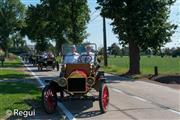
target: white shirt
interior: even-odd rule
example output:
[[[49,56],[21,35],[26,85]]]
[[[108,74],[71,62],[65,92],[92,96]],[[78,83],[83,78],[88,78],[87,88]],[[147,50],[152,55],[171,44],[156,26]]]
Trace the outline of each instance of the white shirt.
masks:
[[[64,58],[63,64],[68,64],[77,63],[78,62],[79,54],[80,53],[73,53],[75,54],[69,53],[71,54],[67,54]]]
[[[81,62],[86,63],[88,62],[92,64],[94,63],[95,55],[93,52],[88,52],[90,53],[85,52],[80,55],[82,55],[82,59],[80,56],[81,60]],[[88,56],[91,56],[92,59],[90,60],[92,61],[88,60]]]

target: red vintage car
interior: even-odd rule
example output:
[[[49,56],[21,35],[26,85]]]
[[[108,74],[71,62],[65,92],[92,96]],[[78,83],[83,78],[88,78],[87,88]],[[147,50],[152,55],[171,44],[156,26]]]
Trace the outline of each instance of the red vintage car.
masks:
[[[53,80],[48,82],[48,83],[45,87],[42,92],[42,96],[43,104],[44,108],[47,113],[53,113],[56,109],[57,101],[60,100],[60,101],[67,100],[80,99],[87,100],[87,99],[95,101],[99,101],[99,103],[100,111],[103,113],[107,112],[109,101],[109,94],[108,87],[106,84],[106,80],[104,76],[104,72],[99,70],[100,66],[98,62],[96,56],[97,48],[95,44],[80,44],[82,45],[77,45],[75,50],[77,53],[75,57],[70,56],[75,54],[69,54],[71,51],[72,47],[71,46],[73,45],[63,45],[62,50],[63,59],[60,76],[59,79]],[[100,94],[97,96],[89,96],[89,94],[88,93],[93,89],[95,89]],[[70,61],[70,63],[66,62],[69,60],[65,60],[69,57]],[[91,54],[87,53],[88,49],[90,49],[89,50]],[[60,93],[60,96],[57,96],[57,93]]]

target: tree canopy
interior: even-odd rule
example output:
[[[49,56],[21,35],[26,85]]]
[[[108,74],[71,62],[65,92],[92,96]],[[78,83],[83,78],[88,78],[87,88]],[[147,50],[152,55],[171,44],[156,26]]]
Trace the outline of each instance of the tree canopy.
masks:
[[[115,43],[112,44],[112,45],[108,47],[108,50],[112,56],[113,54],[114,56],[115,57],[121,54],[121,50],[119,46]]]
[[[166,43],[170,41],[175,28],[176,28],[176,25],[171,24],[168,19],[169,17],[170,10],[170,6],[176,1],[174,0],[96,0],[99,5],[99,9],[101,9],[101,15],[112,20],[111,26],[112,25],[113,26],[113,30],[116,35],[117,33],[120,43],[125,45],[128,44],[129,46],[130,65],[129,72],[131,74],[135,74],[140,73],[140,63],[139,65],[140,57],[140,50],[152,49],[157,50]]]
[[[49,42],[50,40],[54,40],[56,43],[56,47],[58,50],[62,43],[80,43],[87,37],[86,28],[86,24],[88,23],[89,19],[89,10],[87,4],[87,0],[41,0],[41,3],[36,5],[37,6],[29,6],[28,8],[26,20],[27,25],[24,31],[24,32],[31,40],[36,42],[41,41],[41,43],[45,42]]]
[[[0,0],[0,44],[1,42],[0,47],[7,53],[9,47],[11,42],[9,38],[11,34],[15,33],[16,31],[20,31],[24,24],[23,17],[24,19],[25,6],[19,1],[21,0]]]

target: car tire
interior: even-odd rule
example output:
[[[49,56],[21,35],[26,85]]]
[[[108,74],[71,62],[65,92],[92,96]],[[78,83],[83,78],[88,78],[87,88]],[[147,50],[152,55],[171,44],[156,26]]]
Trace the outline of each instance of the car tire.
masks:
[[[99,105],[101,113],[103,113],[107,112],[109,103],[109,91],[107,85],[103,82],[100,83],[99,98]]]
[[[57,105],[57,96],[55,91],[50,85],[46,85],[42,92],[42,101],[45,112],[48,112],[46,113],[51,114],[55,112]]]

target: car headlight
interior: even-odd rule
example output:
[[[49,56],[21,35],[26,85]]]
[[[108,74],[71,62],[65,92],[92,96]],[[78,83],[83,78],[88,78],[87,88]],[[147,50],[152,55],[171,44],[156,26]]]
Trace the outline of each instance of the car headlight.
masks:
[[[88,77],[87,80],[87,84],[88,86],[92,86],[94,83],[94,78],[92,77]]]
[[[65,87],[67,85],[67,81],[66,78],[62,77],[58,80],[58,85],[62,87]]]

